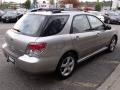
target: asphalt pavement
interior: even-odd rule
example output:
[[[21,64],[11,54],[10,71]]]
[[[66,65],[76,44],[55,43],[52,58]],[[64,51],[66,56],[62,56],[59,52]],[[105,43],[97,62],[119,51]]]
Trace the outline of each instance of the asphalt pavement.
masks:
[[[100,85],[100,88],[99,86],[97,90],[119,90],[120,88],[120,63],[117,67],[112,73],[105,81],[105,82]]]
[[[25,72],[21,70],[11,63],[6,62],[6,59],[2,53],[2,49],[0,47],[0,90],[96,90],[111,74],[120,63],[120,40],[119,40],[115,51],[111,53],[109,53],[103,52],[83,62],[79,64],[79,66],[72,76],[65,80],[61,81],[57,80],[54,75],[53,73],[49,73],[43,74],[35,75]],[[4,37],[7,30],[13,27],[13,24],[9,24],[9,23],[6,24],[0,23],[0,45],[1,47],[5,40],[5,38]],[[120,25],[112,25],[112,29],[120,30]],[[120,32],[119,35],[120,37]]]

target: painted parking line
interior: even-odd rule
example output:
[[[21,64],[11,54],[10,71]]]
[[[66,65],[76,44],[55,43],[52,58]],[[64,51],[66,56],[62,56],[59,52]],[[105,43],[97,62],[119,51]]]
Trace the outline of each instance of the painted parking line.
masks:
[[[98,63],[102,63],[109,64],[120,64],[120,61],[118,60],[102,60],[98,61]]]
[[[85,82],[73,82],[65,81],[62,83],[68,85],[72,86],[76,86],[89,88],[94,88],[98,86],[98,84],[97,83]]]

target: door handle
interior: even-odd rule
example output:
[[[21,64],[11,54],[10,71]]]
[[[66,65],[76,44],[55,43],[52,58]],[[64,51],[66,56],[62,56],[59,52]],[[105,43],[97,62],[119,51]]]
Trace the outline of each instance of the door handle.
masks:
[[[100,36],[101,33],[98,33],[95,35]]]
[[[76,36],[75,39],[78,40],[81,38],[78,36]]]

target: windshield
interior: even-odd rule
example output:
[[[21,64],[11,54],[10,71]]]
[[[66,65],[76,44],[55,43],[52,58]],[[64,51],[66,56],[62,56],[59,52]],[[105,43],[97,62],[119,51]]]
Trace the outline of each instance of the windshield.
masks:
[[[18,14],[15,12],[8,12],[4,15],[7,16],[16,16]]]
[[[20,20],[17,20],[19,21],[15,24],[14,29],[18,30],[22,33],[26,35],[35,36],[37,34],[38,30],[42,30],[39,28],[42,26],[44,19],[45,21],[45,16],[41,15],[29,14],[24,15]]]

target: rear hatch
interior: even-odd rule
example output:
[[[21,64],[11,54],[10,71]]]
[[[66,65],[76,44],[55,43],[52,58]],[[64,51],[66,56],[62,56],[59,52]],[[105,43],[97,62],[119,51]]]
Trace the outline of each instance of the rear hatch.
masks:
[[[36,42],[34,41],[38,38],[36,37],[34,37],[23,35],[13,30],[8,30],[5,37],[6,37],[6,42],[10,51],[13,53],[14,53],[18,55],[23,55],[24,54],[28,44],[31,42]]]
[[[27,14],[23,16],[15,25],[13,29],[7,31],[6,36],[6,42],[8,45],[9,50],[18,55],[22,55],[24,54],[28,44],[31,42],[35,42],[35,41],[40,35],[41,30],[42,32],[42,27],[45,20],[45,16],[32,14]]]

